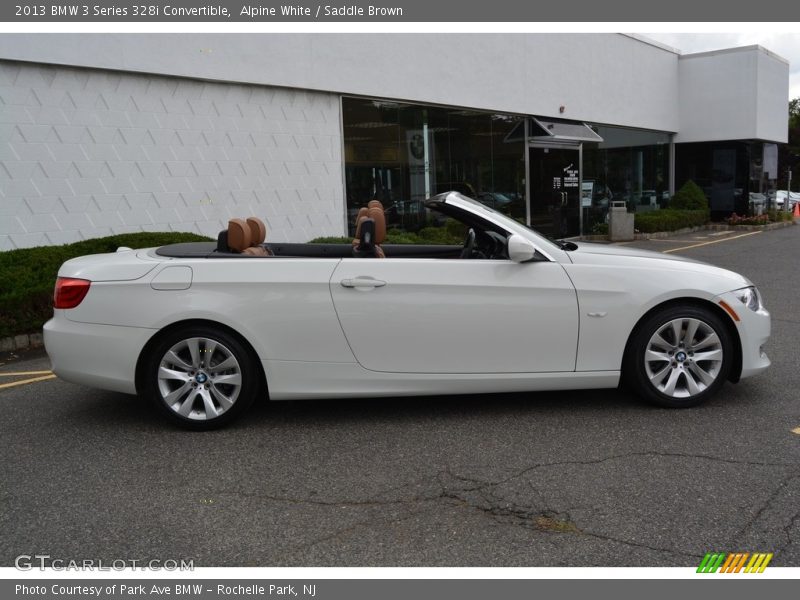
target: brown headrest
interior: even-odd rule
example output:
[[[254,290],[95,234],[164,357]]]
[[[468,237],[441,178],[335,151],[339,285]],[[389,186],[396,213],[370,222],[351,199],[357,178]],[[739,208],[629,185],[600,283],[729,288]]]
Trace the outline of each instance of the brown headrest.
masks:
[[[254,246],[264,243],[267,231],[265,223],[260,219],[256,217],[248,217],[246,222],[251,231],[251,245]]]
[[[386,222],[382,204],[380,209],[376,206],[368,207],[368,217],[375,221],[375,238],[374,243],[377,245],[382,244],[386,237]]]
[[[235,218],[228,221],[227,238],[227,243],[229,248],[235,252],[241,252],[251,246],[251,231],[249,225],[242,219]]]
[[[373,200],[368,203],[367,208],[373,208],[373,207],[381,209],[383,212],[384,208],[381,202],[377,200]]]

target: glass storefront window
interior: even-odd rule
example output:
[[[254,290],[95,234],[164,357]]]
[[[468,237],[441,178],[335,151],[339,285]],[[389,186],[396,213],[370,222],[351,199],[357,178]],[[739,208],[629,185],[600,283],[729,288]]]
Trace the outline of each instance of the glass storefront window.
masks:
[[[676,144],[676,188],[680,188],[686,181],[691,180],[701,187],[708,199],[712,218],[720,218],[728,215],[732,212],[743,214],[753,213],[765,208],[767,200],[762,161],[763,143],[744,141],[723,141]]]
[[[382,100],[342,98],[348,223],[352,233],[353,221],[359,208],[372,199],[378,199],[385,205],[388,227],[414,231],[433,224],[423,205],[424,200],[440,192],[456,190],[520,220],[525,220],[525,170],[524,139],[510,135],[521,122],[521,117],[462,109],[415,105]]]
[[[610,201],[625,201],[630,211],[643,212],[666,207],[669,200],[669,147],[670,139],[668,133],[596,125],[591,127],[604,139],[602,143],[583,143],[583,174],[582,205],[584,213],[584,233],[591,234],[595,223],[606,223]]]

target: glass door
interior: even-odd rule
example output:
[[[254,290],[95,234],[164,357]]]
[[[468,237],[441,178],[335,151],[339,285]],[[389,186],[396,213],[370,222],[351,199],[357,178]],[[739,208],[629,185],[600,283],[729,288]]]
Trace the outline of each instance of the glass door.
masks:
[[[580,235],[581,197],[581,181],[580,172],[581,158],[580,145],[534,145],[529,148],[530,214],[530,226],[545,235],[557,239]]]

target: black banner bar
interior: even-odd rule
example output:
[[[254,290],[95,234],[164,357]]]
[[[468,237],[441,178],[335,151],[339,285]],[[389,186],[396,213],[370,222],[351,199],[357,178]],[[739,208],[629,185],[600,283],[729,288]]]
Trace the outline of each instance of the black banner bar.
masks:
[[[731,600],[750,597],[792,597],[795,582],[789,579],[724,578],[717,575],[712,591],[707,581],[712,575],[699,576],[695,579],[655,580],[538,580],[354,580],[350,579],[322,580],[132,580],[117,579],[81,580],[72,579],[10,580],[0,581],[0,596],[4,599],[32,599],[71,600],[97,598],[108,600],[139,598],[187,598],[193,600],[234,600],[257,599],[288,600],[438,600],[449,598],[464,600],[485,600],[489,598],[592,598],[603,597],[646,598],[653,600],[695,597],[699,587],[718,597],[725,597]]]
[[[494,0],[490,2],[474,0],[343,0],[337,2],[230,0],[137,0],[93,0],[86,2],[65,0],[13,1],[0,4],[0,22],[241,22],[343,22],[726,22],[782,22],[800,21],[800,3],[781,0],[761,0],[757,3],[743,0],[672,0],[668,2],[643,2],[639,0],[573,0],[569,2],[535,2],[515,0]]]

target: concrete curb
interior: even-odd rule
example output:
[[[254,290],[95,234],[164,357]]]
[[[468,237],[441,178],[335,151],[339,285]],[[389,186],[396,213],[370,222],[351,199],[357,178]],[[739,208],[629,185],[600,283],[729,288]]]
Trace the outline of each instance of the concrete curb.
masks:
[[[12,352],[18,350],[25,350],[33,348],[37,348],[43,346],[43,335],[40,331],[36,333],[22,334],[10,337],[0,338],[0,352]]]
[[[784,228],[798,224],[800,219],[796,219],[792,221],[786,221],[771,223],[764,225],[733,225],[714,223],[702,226],[690,227],[668,232],[635,233],[633,240],[623,240],[627,241],[657,239],[663,239],[677,235],[682,235],[702,231],[767,231]],[[584,241],[609,241],[609,235],[588,235],[573,239]]]

